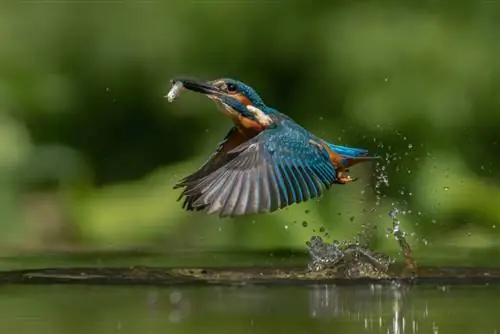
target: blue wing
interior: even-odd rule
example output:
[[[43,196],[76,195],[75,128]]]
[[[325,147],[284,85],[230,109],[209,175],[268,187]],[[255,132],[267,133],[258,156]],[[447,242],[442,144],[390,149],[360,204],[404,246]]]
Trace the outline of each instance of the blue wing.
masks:
[[[227,163],[203,177],[185,183],[184,195],[186,199],[188,210],[206,210],[211,214],[215,213],[221,216],[237,216],[274,211],[292,204],[302,202],[319,196],[336,181],[335,167],[331,164],[328,152],[317,143],[308,132],[289,120],[282,120],[275,128],[266,130],[227,152],[226,159]]]
[[[184,208],[190,211],[195,210],[201,210],[203,207],[194,207],[192,202],[200,196],[187,195],[186,192],[193,186],[189,186],[200,182],[205,177],[230,161],[231,157],[226,153],[244,142],[248,139],[234,127],[232,127],[224,138],[219,144],[217,148],[200,168],[175,184],[174,189],[179,188],[185,188],[179,197],[178,200],[185,198],[183,205]]]
[[[196,171],[192,174],[188,176],[176,183],[173,189],[184,187],[189,183],[200,179],[204,177],[217,169],[229,161],[229,157],[226,153],[249,139],[239,132],[236,127],[232,127],[224,138],[219,144],[214,152],[210,156],[204,164]]]

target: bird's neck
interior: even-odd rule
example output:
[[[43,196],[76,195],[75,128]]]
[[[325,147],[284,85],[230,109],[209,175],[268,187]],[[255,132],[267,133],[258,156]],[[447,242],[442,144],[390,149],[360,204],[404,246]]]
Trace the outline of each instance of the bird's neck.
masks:
[[[265,123],[254,118],[246,117],[242,115],[238,115],[237,117],[233,117],[233,121],[239,132],[246,136],[247,138],[251,138],[263,131],[268,127]],[[279,112],[271,108],[264,106],[259,106],[259,111],[263,112],[265,117],[269,118],[269,116],[275,115]]]

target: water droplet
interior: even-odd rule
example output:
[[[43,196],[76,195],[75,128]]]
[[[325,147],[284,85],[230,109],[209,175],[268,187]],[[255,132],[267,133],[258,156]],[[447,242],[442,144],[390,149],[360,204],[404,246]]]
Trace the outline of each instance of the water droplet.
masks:
[[[432,219],[431,222],[432,224],[436,224],[438,222],[434,219]]]
[[[413,148],[413,146],[410,142],[410,144],[408,144],[408,148],[411,149]]]
[[[444,192],[445,191],[448,191],[450,189],[448,188],[450,187],[447,186],[443,187]]]
[[[306,213],[304,214],[309,214],[310,213],[310,209],[309,211],[308,209],[304,211]]]
[[[285,225],[284,228],[286,230],[288,230],[289,226],[287,225]]]
[[[398,216],[399,210],[396,208],[394,208],[390,210],[388,214],[389,214],[389,216],[393,219],[397,219],[397,214]]]
[[[319,118],[320,121],[323,121],[324,119],[321,115]]]
[[[302,224],[303,227],[307,227],[308,226],[308,222],[307,221],[303,221]]]
[[[324,226],[320,227],[319,231],[322,233],[326,231],[324,230],[326,230]]]

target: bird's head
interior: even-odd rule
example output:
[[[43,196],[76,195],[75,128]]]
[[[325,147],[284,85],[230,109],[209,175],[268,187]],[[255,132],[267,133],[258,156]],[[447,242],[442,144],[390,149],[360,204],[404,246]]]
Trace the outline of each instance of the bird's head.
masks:
[[[246,120],[250,122],[256,122],[263,127],[267,127],[272,124],[272,120],[266,112],[267,109],[262,99],[251,87],[240,81],[226,78],[208,81],[204,81],[191,79],[180,79],[173,79],[172,83],[180,82],[185,89],[195,92],[203,94],[215,102],[218,107],[226,114],[233,118],[241,120]]]

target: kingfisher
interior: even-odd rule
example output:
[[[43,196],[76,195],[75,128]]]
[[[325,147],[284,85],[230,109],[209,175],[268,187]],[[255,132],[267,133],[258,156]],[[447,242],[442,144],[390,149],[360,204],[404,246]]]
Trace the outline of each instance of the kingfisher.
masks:
[[[183,188],[178,201],[184,199],[182,207],[188,211],[202,211],[222,217],[231,217],[270,213],[294,204],[307,201],[321,196],[335,184],[344,185],[358,180],[348,175],[349,168],[359,163],[377,159],[377,156],[370,156],[368,150],[333,144],[313,134],[298,124],[288,116],[267,105],[253,88],[240,81],[227,78],[205,81],[196,79],[176,78],[171,81],[173,86],[168,96],[170,103],[184,90],[202,94],[214,101],[218,108],[232,120],[233,125],[206,162],[197,170],[175,184],[174,189]]]

